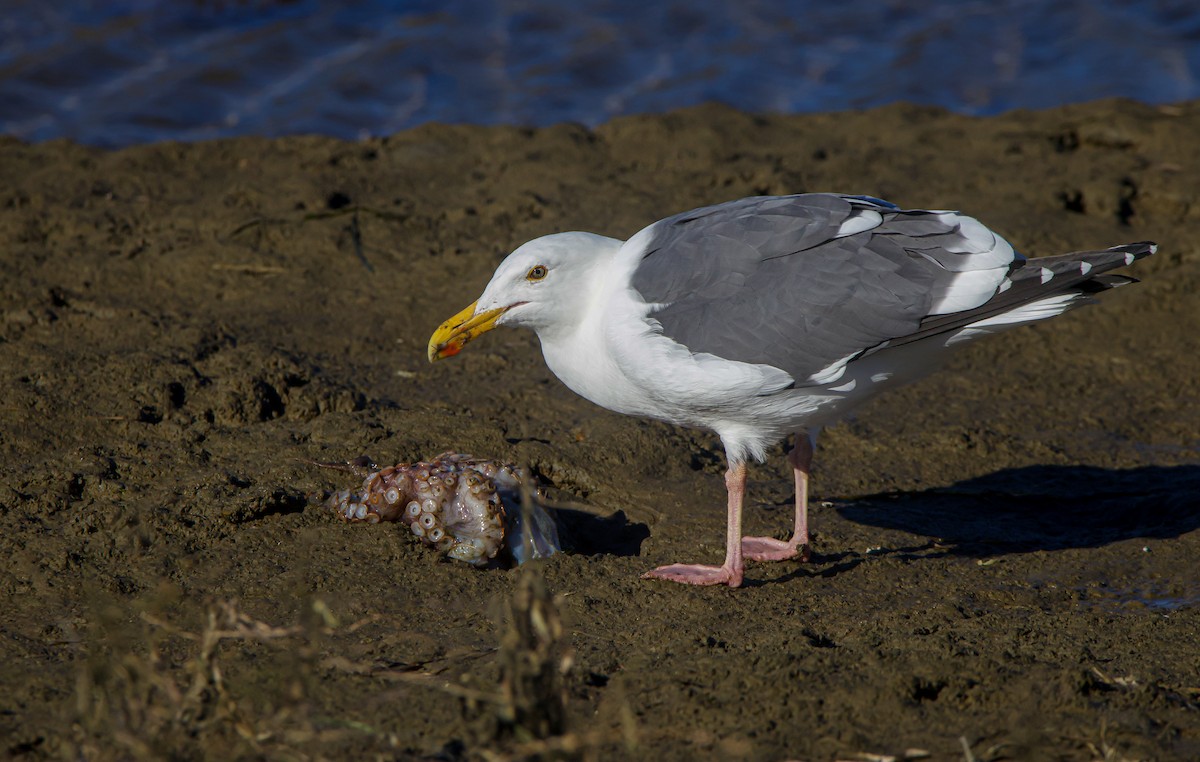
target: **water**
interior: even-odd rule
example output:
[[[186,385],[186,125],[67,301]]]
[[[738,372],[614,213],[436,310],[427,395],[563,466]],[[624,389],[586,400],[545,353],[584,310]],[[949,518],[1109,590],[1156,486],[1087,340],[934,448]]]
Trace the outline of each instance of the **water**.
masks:
[[[351,138],[390,133],[429,121],[544,125],[565,120],[595,125],[620,114],[656,112],[716,100],[748,111],[789,113],[870,107],[900,100],[943,106],[968,114],[989,114],[1017,107],[1037,108],[1115,95],[1158,104],[1200,97],[1200,3],[1144,0],[976,1],[779,2],[764,0],[638,2],[631,0],[496,0],[320,3],[315,0],[92,0],[88,1],[6,0],[0,27],[0,132],[35,141],[61,137],[107,146],[171,139],[190,140],[241,134],[320,133]]]

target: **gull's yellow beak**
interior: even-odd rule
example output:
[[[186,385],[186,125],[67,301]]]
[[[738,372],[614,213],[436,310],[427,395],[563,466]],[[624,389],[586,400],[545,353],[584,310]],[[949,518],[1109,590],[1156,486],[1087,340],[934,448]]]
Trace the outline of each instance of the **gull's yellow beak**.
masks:
[[[478,302],[474,302],[441,324],[431,336],[428,346],[428,358],[430,362],[458,354],[462,347],[473,339],[495,327],[496,321],[506,310],[505,308],[492,309],[478,315],[474,314]]]

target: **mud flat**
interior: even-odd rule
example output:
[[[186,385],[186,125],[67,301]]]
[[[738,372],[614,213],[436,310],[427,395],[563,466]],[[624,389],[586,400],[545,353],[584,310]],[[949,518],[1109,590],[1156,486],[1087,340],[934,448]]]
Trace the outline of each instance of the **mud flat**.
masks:
[[[150,145],[109,153],[63,142],[0,141],[0,748],[14,758],[518,758],[536,753],[603,759],[858,759],[862,754],[980,760],[1186,759],[1200,757],[1200,516],[1200,102],[1160,108],[1108,101],[979,120],[906,105],[859,113],[759,118],[717,107],[615,121],[592,131],[567,125],[540,130],[431,126],[360,144],[316,137]],[[968,348],[941,374],[875,402],[823,437],[817,458],[814,562],[752,566],[744,589],[692,589],[638,579],[641,572],[666,561],[720,559],[724,517],[721,448],[711,435],[612,415],[576,398],[545,369],[532,334],[496,331],[455,360],[428,366],[423,355],[430,330],[477,294],[504,253],[533,236],[575,228],[624,237],[674,211],[748,195],[821,190],[868,193],[905,205],[973,212],[1031,256],[1153,238],[1161,251],[1132,270],[1143,283],[1106,294],[1099,305]],[[309,497],[354,485],[346,474],[311,465],[368,454],[381,463],[413,461],[448,449],[529,464],[570,512],[578,549],[521,572],[483,571],[440,559],[393,526],[344,525]],[[782,532],[788,525],[790,480],[778,456],[752,471],[749,532]]]

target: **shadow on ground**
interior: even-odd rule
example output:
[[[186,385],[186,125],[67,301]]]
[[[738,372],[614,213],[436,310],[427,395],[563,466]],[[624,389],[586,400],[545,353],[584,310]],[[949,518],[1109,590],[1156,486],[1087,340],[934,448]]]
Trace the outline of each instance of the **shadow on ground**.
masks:
[[[558,506],[555,510],[555,516],[561,530],[566,545],[574,552],[585,555],[639,556],[642,542],[650,536],[649,527],[643,523],[631,522],[622,510],[607,516],[600,516],[581,510]]]
[[[839,514],[850,521],[939,538],[955,555],[982,556],[1000,553],[1094,547],[1132,538],[1174,538],[1200,527],[1200,465],[1116,470],[1083,466],[1035,466],[1004,470],[946,487],[919,492],[872,495],[838,507]]]

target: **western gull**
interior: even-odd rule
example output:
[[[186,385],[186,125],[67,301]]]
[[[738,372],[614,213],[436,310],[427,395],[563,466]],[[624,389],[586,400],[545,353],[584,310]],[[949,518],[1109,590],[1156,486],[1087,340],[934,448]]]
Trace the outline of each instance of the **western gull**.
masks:
[[[727,550],[723,565],[673,564],[648,571],[644,576],[700,585],[741,585],[745,560],[768,561],[809,557],[807,510],[809,471],[818,432],[876,393],[930,374],[950,351],[975,339],[1048,318],[1086,303],[1094,293],[1135,281],[1103,273],[1154,253],[1156,245],[1144,242],[1028,260],[976,219],[954,211],[908,210],[869,196],[813,193],[747,198],[681,213],[651,224],[626,241],[584,232],[549,234],[518,247],[499,266],[478,300],[442,324],[429,340],[428,357],[433,360],[457,354],[466,343],[499,325],[524,326],[537,332],[548,368],[578,395],[611,410],[715,431],[727,453]],[[795,521],[790,540],[741,535],[747,459],[764,460],[766,447],[794,433],[795,445],[788,455],[795,479]]]

